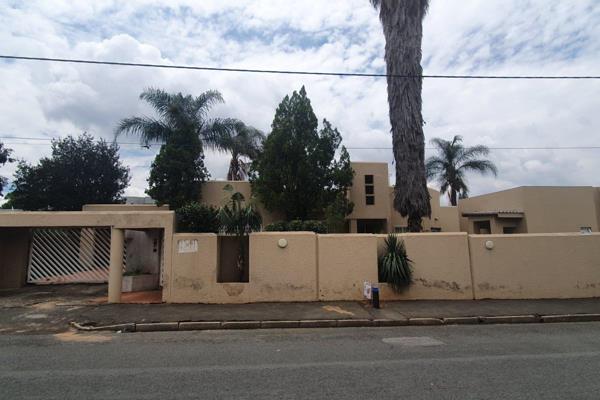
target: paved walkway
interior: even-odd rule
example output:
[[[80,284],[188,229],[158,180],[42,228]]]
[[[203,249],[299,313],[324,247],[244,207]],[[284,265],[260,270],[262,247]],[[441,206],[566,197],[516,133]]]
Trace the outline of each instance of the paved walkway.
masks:
[[[518,316],[533,316],[579,314],[600,314],[600,299],[508,300],[450,301],[411,301],[383,302],[381,309],[373,309],[367,302],[262,303],[233,305],[179,304],[98,304],[98,299],[105,295],[106,285],[69,285],[63,286],[29,287],[14,291],[0,291],[0,333],[7,332],[33,333],[38,332],[59,332],[67,330],[70,322],[96,326],[131,323],[139,324],[159,322],[214,321],[335,321],[343,320],[366,321],[383,320],[401,322],[410,319],[433,318],[438,319],[468,317]]]

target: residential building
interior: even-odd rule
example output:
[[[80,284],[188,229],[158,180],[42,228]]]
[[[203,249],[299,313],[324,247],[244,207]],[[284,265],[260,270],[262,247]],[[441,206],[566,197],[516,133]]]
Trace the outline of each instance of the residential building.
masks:
[[[600,187],[546,187],[524,186],[461,200],[458,205],[460,214],[460,230],[474,234],[546,233],[577,232],[598,232],[600,227]]]
[[[393,209],[393,187],[389,186],[388,169],[388,164],[383,162],[353,162],[352,167],[355,173],[352,186],[349,192],[350,199],[354,204],[353,212],[347,216],[348,224],[348,232],[353,233],[380,233],[403,232],[407,230],[407,220]],[[458,207],[440,207],[440,192],[430,188],[432,216],[423,220],[423,230],[428,231],[460,232]],[[246,198],[250,198],[251,190],[249,181],[210,181],[203,184],[201,200],[203,203],[219,207],[227,200],[227,195],[223,190],[226,185],[231,185],[235,191],[242,193]],[[284,219],[284,216],[276,213],[269,212],[259,203],[257,207],[262,216],[264,225]]]

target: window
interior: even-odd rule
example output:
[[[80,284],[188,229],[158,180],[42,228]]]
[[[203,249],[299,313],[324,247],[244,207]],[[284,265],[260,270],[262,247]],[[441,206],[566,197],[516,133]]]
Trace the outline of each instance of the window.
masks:
[[[375,203],[374,186],[374,176],[372,175],[366,175],[364,176],[365,184],[365,199],[366,205],[374,205]]]
[[[404,233],[408,232],[408,227],[406,226],[395,226],[394,228],[394,232],[397,233]]]
[[[592,234],[592,228],[590,227],[580,227],[580,233],[583,234]]]
[[[442,232],[442,228],[440,227],[431,227],[431,232]]]

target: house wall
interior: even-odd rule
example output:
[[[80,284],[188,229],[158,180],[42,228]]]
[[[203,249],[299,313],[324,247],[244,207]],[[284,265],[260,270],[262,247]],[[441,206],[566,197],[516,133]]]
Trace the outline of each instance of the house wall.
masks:
[[[460,230],[470,234],[474,234],[473,225],[473,221],[478,220],[494,220],[491,216],[472,218],[463,217],[462,214],[472,212],[485,212],[497,210],[512,210],[525,211],[525,201],[522,186],[517,188],[511,189],[465,199],[459,199],[458,204],[458,209],[460,225]],[[518,233],[523,233],[527,232],[528,215],[527,212],[521,221]],[[491,225],[495,224],[495,221],[490,221]]]
[[[544,298],[579,298],[600,296],[600,234],[585,235],[569,233],[558,234],[512,235],[473,235],[469,237],[469,244],[475,294],[475,299],[521,299]],[[494,247],[490,250],[486,248],[486,242],[491,242]]]
[[[462,217],[462,213],[475,212],[483,212],[503,210],[516,210],[524,212],[524,218],[516,225],[516,233],[542,233],[579,232],[581,227],[591,227],[594,232],[598,232],[600,228],[598,198],[598,188],[588,187],[520,187],[480,196],[459,200],[460,230],[473,234],[473,221],[485,219],[490,219],[493,226],[491,234],[502,233],[502,226],[513,226],[515,221],[511,219],[498,219],[494,217]]]
[[[460,299],[465,300],[473,298],[468,245],[468,238],[466,233],[420,233],[416,234],[405,234],[399,235],[405,244],[408,257],[413,261],[413,284],[402,293],[395,293],[385,284],[380,284],[381,298],[385,300],[411,300],[440,299],[451,300]],[[384,253],[386,235],[377,235],[378,249],[378,254]]]
[[[572,232],[579,232],[581,227],[591,227],[594,232],[599,232],[597,212],[597,207],[595,203],[596,188],[590,187],[523,187],[525,210],[527,220],[527,233]]]
[[[388,166],[387,163],[374,163],[360,162],[358,163],[352,163],[352,167],[355,173],[352,186],[349,192],[350,199],[354,204],[353,212],[346,219],[381,219],[390,220],[391,206],[389,192]],[[365,175],[374,175],[375,205],[366,205],[365,183],[364,178]]]
[[[202,184],[200,202],[218,208],[226,204],[230,197],[228,193],[223,190],[226,185],[231,185],[234,192],[239,192],[248,200],[252,198],[250,181],[209,181]],[[261,214],[263,221],[263,226],[285,219],[282,213],[268,211],[258,200],[255,204],[256,204],[257,211]]]
[[[597,224],[600,230],[600,187],[596,187],[595,190],[595,204],[596,208]]]

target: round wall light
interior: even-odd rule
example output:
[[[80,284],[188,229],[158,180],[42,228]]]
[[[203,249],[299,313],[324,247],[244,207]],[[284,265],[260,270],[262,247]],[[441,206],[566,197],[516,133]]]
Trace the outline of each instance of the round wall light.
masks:
[[[485,242],[485,245],[486,249],[491,250],[494,248],[494,242],[490,240],[489,240]]]
[[[278,247],[283,248],[287,247],[288,243],[286,239],[282,238],[277,241]]]

